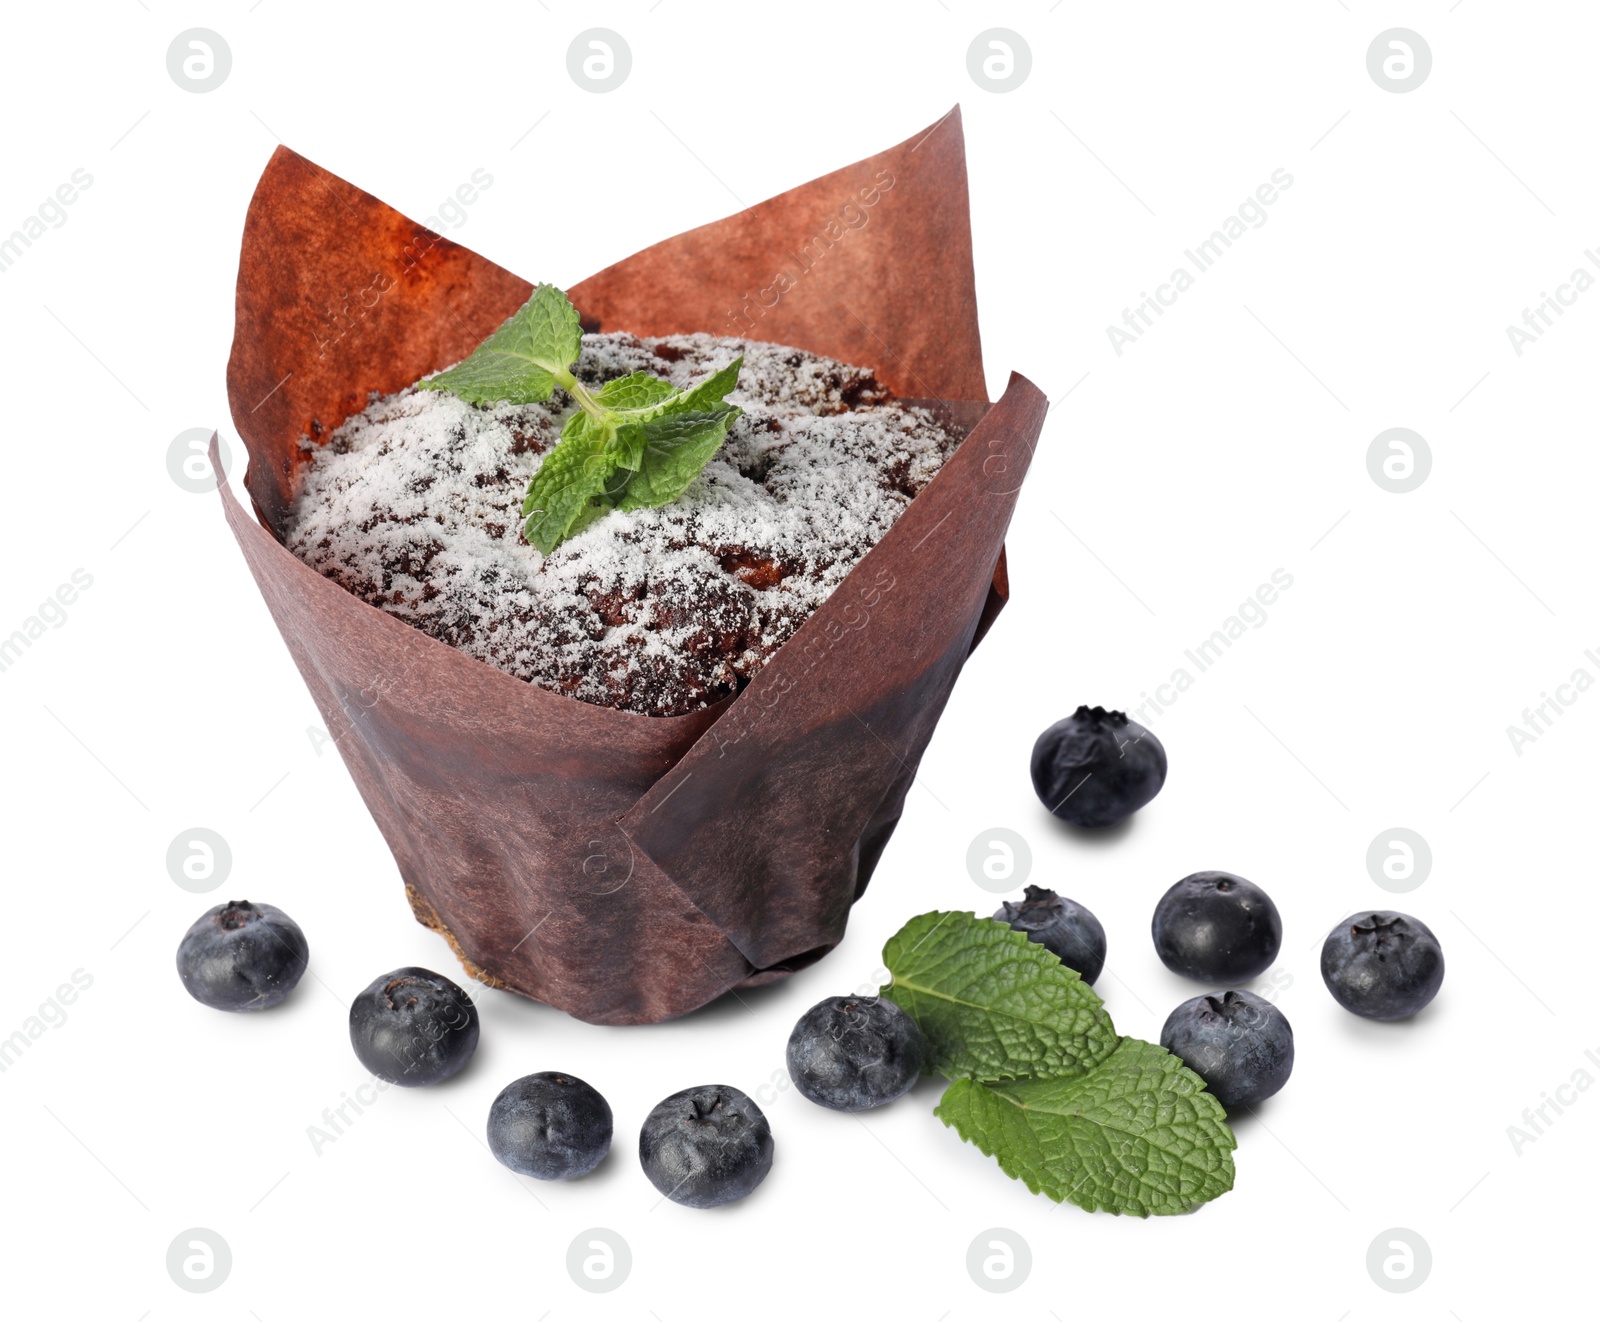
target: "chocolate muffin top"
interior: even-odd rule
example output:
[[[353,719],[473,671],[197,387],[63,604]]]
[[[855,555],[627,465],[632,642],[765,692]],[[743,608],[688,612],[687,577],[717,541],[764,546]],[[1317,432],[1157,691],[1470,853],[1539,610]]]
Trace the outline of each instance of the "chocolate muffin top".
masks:
[[[721,450],[676,502],[662,507],[610,513],[544,556],[522,538],[521,504],[530,478],[555,443],[572,400],[560,390],[545,404],[474,406],[449,393],[408,389],[373,401],[314,450],[284,536],[290,551],[354,594],[448,644],[531,683],[581,700],[647,715],[682,715],[737,691],[833,591],[953,452],[958,440],[926,411],[896,403],[868,370],[775,344],[699,335],[645,339],[615,333],[586,335],[575,375],[588,386],[641,369],[689,386],[744,353],[740,381],[726,398],[743,409]]]

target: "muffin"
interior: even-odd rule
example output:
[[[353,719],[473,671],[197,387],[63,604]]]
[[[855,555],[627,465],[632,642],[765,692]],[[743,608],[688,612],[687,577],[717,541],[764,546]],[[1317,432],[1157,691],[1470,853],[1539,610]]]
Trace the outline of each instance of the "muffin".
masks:
[[[977,321],[960,114],[955,111],[913,138],[705,226],[661,241],[572,286],[571,394],[632,366],[681,383],[728,379],[716,450],[657,486],[649,455],[614,494],[609,472],[581,509],[551,497],[570,418],[561,395],[419,400],[462,365],[537,291],[526,281],[281,146],[273,153],[245,218],[227,386],[233,419],[250,454],[243,505],[223,480],[220,507],[264,603],[393,859],[413,914],[448,941],[470,975],[599,1024],[655,1023],[800,970],[838,944],[916,786],[919,764],[967,660],[1007,600],[1004,538],[1048,408],[1042,392],[1016,373],[989,405]],[[252,711],[276,710],[273,667],[255,664],[239,696],[247,739]],[[1029,661],[986,645],[988,684],[1028,683]],[[377,887],[368,870],[329,883]]]

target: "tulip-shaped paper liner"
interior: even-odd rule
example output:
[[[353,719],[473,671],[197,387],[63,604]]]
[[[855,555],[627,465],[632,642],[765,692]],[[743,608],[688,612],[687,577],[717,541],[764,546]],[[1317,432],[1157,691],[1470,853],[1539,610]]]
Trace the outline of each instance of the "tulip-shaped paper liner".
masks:
[[[871,367],[897,395],[926,402],[967,436],[951,459],[823,605],[737,696],[690,715],[660,719],[592,705],[528,684],[433,639],[315,573],[280,543],[308,456],[302,437],[319,442],[368,401],[464,357],[528,297],[532,286],[281,147],[267,164],[245,221],[228,389],[234,420],[250,451],[251,520],[223,483],[223,509],[277,625],[397,863],[417,917],[443,934],[473,974],[597,1023],[653,1022],[690,1011],[730,989],[782,978],[834,946],[898,819],[918,763],[965,658],[1005,600],[1003,537],[1046,410],[1040,391],[1015,375],[998,405],[984,404],[959,112],[914,139],[728,218],[655,245],[570,290],[588,328],[652,335],[699,331],[782,343]]]

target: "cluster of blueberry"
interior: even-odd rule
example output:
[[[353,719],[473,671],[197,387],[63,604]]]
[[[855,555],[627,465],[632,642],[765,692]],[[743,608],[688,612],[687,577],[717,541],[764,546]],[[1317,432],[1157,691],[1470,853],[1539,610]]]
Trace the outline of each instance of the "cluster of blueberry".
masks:
[[[723,1084],[681,1090],[654,1106],[641,1127],[638,1150],[645,1174],[665,1197],[690,1207],[714,1207],[746,1196],[765,1178],[773,1159],[773,1137],[760,1107],[741,1091]],[[406,966],[375,979],[353,1001],[348,1019],[352,1047],[364,1067],[388,1083],[409,1087],[436,1085],[460,1072],[476,1052],[480,1017],[469,995],[453,981],[427,969]],[[179,946],[176,968],[193,998],[212,1008],[240,1012],[265,1010],[285,1000],[308,967],[308,944],[300,927],[276,906],[238,901],[213,907],[191,926]],[[486,1133],[493,1155],[512,1170],[544,1180],[573,1179],[591,1172],[610,1151],[613,1125],[611,1107],[596,1089],[569,1073],[541,1072],[517,1079],[502,1090],[491,1106]]]
[[[760,1108],[743,1092],[727,1085],[705,1085],[676,1092],[656,1105],[644,1120],[639,1137],[640,1162],[646,1175],[664,1197],[688,1207],[711,1208],[741,1199],[753,1191],[771,1170],[774,1147],[770,1126]],[[591,1172],[609,1152],[612,1135],[612,1111],[603,1096],[589,1084],[570,1075],[546,1072],[520,1078],[501,1091],[490,1108],[487,1137],[493,1155],[511,1170],[543,1180],[572,1179]]]
[[[745,1197],[759,1185],[772,1166],[774,1142],[765,1114],[746,1094],[728,1085],[704,1085],[675,1093],[652,1108],[639,1133],[640,1165],[662,1196],[689,1207],[714,1207]],[[889,999],[845,996],[825,999],[800,1017],[787,1043],[786,1065],[798,1092],[818,1105],[850,1113],[880,1106],[907,1094],[924,1070],[926,1043],[914,1019]],[[375,1076],[402,1087],[437,1084],[464,1069],[479,1043],[478,1009],[459,985],[424,968],[406,967],[376,978],[351,1004],[348,1027],[356,1056]],[[1031,760],[1035,788],[1050,811],[1082,827],[1113,826],[1150,801],[1163,785],[1168,764],[1159,740],[1120,713],[1082,707],[1041,735]],[[1215,986],[1243,983],[1270,968],[1282,943],[1281,915],[1266,891],[1240,876],[1214,870],[1185,876],[1160,897],[1151,923],[1155,948],[1168,969]],[[308,946],[300,926],[275,906],[238,901],[213,907],[190,927],[178,948],[177,972],[195,1000],[223,1011],[258,1011],[281,1003],[307,970]],[[1281,1009],[1238,986],[1185,1001],[1165,1020],[1160,1043],[1196,1071],[1224,1107],[1248,1106],[1274,1095],[1288,1081],[1294,1058],[1293,1032]],[[496,1158],[514,1171],[540,1179],[573,1179],[589,1173],[607,1156],[612,1140],[612,1110],[599,1091],[569,1073],[543,1072],[521,1077],[502,1090],[490,1108],[487,1139]],[[1402,913],[1355,914],[1329,933],[1320,958],[1324,981],[1340,1006],[1378,1021],[1409,1017],[1431,1001],[1443,981],[1443,955],[1427,926]],[[993,916],[1049,950],[1091,986],[1104,970],[1106,931],[1091,911],[1049,889],[1028,885],[1022,899],[1005,902]]]
[[[1070,717],[1049,727],[1035,743],[1030,769],[1037,796],[1054,815],[1083,828],[1115,826],[1154,798],[1165,782],[1168,758],[1158,738],[1120,712],[1082,706]],[[1198,981],[1235,986],[1269,969],[1281,946],[1282,926],[1278,910],[1264,890],[1239,876],[1216,871],[1195,873],[1175,883],[1158,901],[1151,926],[1157,954],[1171,971]],[[1290,1076],[1294,1051],[1292,1030],[1281,1010],[1253,992],[1238,988],[1186,1000],[1167,1017],[1160,1044],[1184,1060],[1226,1107],[1254,1104],[1278,1092]],[[1442,983],[1444,966],[1440,944],[1427,926],[1409,915],[1385,910],[1353,915],[1330,931],[1321,952],[1321,976],[1337,1002],[1352,1013],[1379,1021],[1413,1016],[1432,1000]],[[1103,969],[1106,952],[1105,930],[1091,912],[1053,892],[1029,886],[1022,901],[1008,902],[994,916],[1043,944],[1092,985]]]
[[[1281,948],[1282,924],[1276,905],[1260,886],[1230,873],[1213,871],[1186,876],[1166,891],[1155,908],[1151,930],[1157,954],[1171,971],[1197,981],[1226,985],[1243,983],[1269,969]],[[1159,1042],[1199,1074],[1226,1108],[1250,1105],[1272,1096],[1287,1082],[1295,1056],[1292,1028],[1280,1009],[1255,993],[1236,988],[1188,999],[1168,1015]],[[1443,951],[1433,933],[1417,919],[1391,910],[1350,916],[1328,933],[1321,956],[1322,977],[1337,1002],[1352,1013],[1379,1021],[1413,1016],[1432,1000],[1443,981]],[[1022,900],[1006,902],[994,916],[1048,949],[1092,985],[1104,967],[1107,945],[1103,927],[1090,911],[1050,890],[1029,885]]]
[[[1211,871],[1189,875],[1171,886],[1156,905],[1151,931],[1157,953],[1168,968],[1184,977],[1232,988],[1187,1000],[1171,1012],[1162,1029],[1160,1043],[1195,1071],[1226,1108],[1254,1105],[1277,1093],[1289,1079],[1294,1059],[1293,1030],[1280,1008],[1238,985],[1266,971],[1279,954],[1282,920],[1270,896],[1256,884],[1230,873]],[[1168,758],[1158,738],[1120,712],[1084,706],[1040,735],[1029,767],[1039,798],[1055,815],[1083,828],[1116,826],[1154,798],[1165,782]],[[788,1046],[788,1067],[799,1091],[815,1103],[841,1110],[859,1110],[893,1101],[913,1085],[921,1069],[922,1043],[916,1024],[894,1003],[872,999],[834,998],[817,1004],[798,1022]],[[1443,981],[1443,951],[1427,926],[1404,913],[1379,911],[1354,915],[1335,927],[1324,943],[1320,969],[1330,993],[1347,1010],[1370,1019],[1391,1020],[1413,1016],[1433,999]],[[1020,900],[1007,901],[992,916],[1042,945],[1092,986],[1104,969],[1108,943],[1103,925],[1089,909],[1051,890],[1029,885]]]

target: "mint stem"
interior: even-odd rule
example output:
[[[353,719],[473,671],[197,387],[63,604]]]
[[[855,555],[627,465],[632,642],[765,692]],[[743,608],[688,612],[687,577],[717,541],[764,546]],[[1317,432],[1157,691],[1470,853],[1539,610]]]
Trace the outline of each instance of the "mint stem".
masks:
[[[609,429],[615,424],[617,417],[615,412],[601,404],[569,370],[564,376],[557,375],[557,381],[569,394],[584,412]]]

